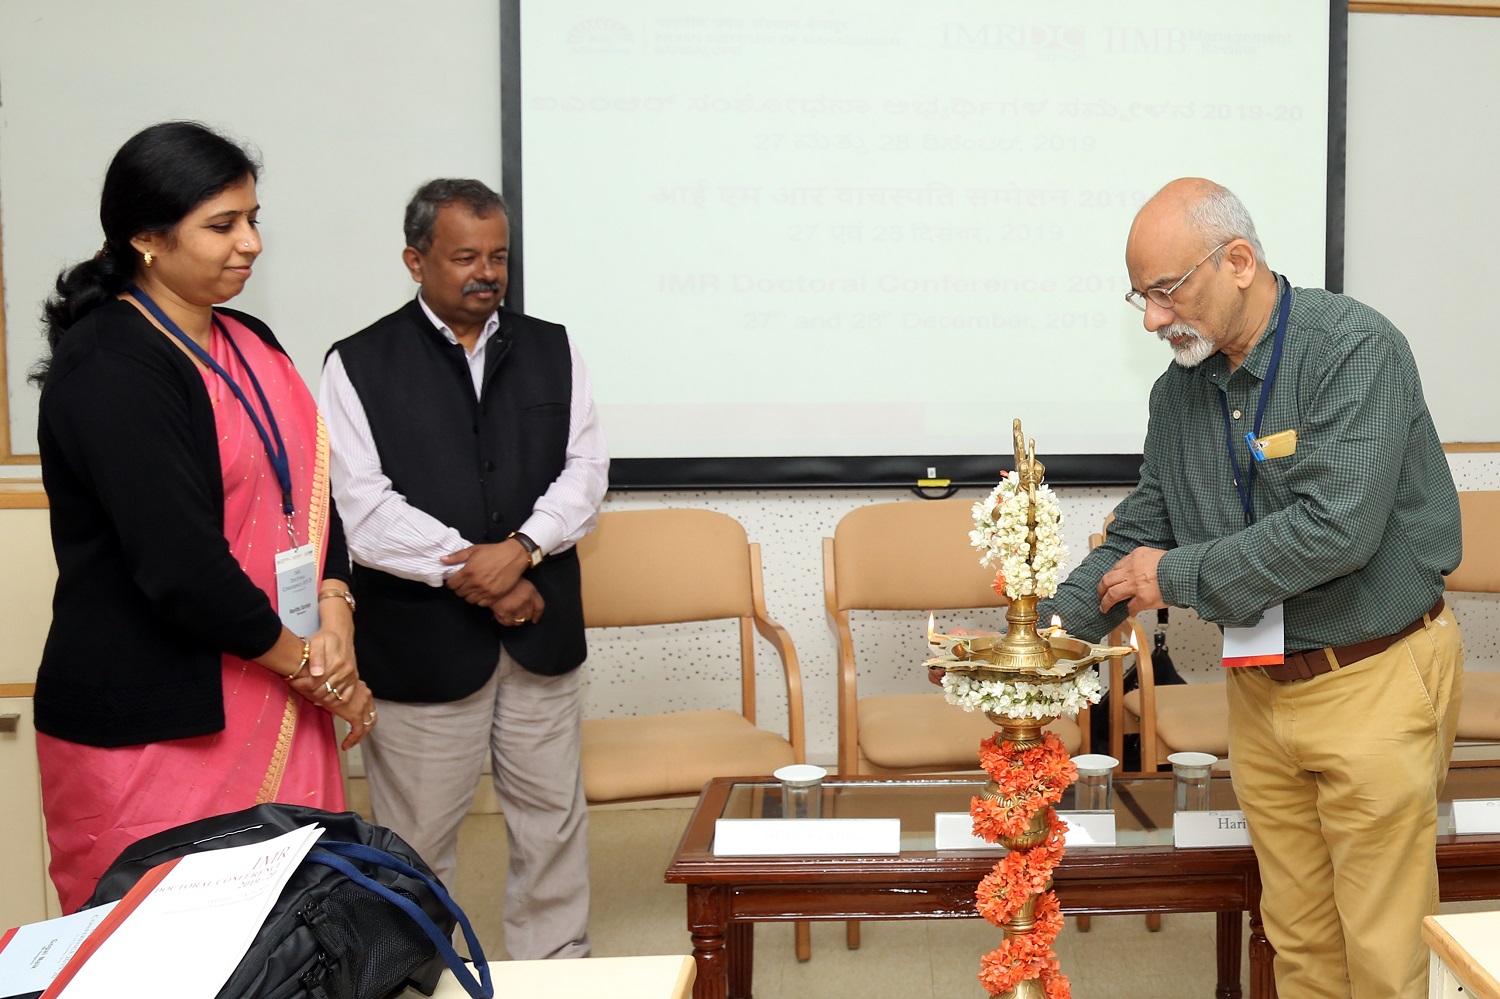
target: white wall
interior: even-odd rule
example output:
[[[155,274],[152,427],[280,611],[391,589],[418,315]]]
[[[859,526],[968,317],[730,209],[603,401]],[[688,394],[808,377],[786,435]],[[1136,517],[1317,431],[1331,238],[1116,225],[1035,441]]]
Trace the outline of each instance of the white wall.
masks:
[[[1445,441],[1500,441],[1500,408],[1495,405],[1494,380],[1500,365],[1500,322],[1492,305],[1494,285],[1491,247],[1500,228],[1500,201],[1493,183],[1500,141],[1500,18],[1354,14],[1350,19],[1346,257],[1346,291],[1387,314],[1409,336],[1440,433]]]
[[[5,321],[13,449],[34,454],[36,391],[25,384],[26,370],[41,351],[38,315],[59,270],[99,249],[98,194],[109,160],[128,137],[149,124],[175,118],[199,119],[253,146],[265,163],[258,187],[265,252],[245,292],[232,304],[269,322],[302,372],[314,382],[327,346],[397,307],[416,291],[401,261],[403,208],[417,186],[432,176],[477,176],[498,189],[500,178],[499,4],[492,0],[447,0],[423,5],[401,0],[257,0],[228,7],[189,0],[3,0],[0,4],[0,215],[4,265]]]

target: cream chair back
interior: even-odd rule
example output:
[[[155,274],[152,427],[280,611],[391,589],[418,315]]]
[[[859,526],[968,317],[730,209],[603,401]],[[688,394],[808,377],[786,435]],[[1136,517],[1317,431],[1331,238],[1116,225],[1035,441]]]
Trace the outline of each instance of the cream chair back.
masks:
[[[931,610],[1001,606],[1006,601],[993,590],[994,570],[979,566],[979,552],[968,544],[969,532],[973,529],[972,500],[953,499],[933,501],[907,501],[869,505],[853,510],[838,523],[833,542],[834,571],[838,582],[836,610]]]
[[[596,529],[578,545],[582,568],[582,597],[586,628],[660,624],[751,617],[753,610],[751,548],[742,524],[725,514],[700,509],[655,509],[602,512]]]

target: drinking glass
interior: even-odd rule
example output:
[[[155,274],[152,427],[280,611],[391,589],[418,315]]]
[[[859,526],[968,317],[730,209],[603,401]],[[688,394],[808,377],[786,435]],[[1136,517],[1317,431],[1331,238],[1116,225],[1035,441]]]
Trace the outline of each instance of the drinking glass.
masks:
[[[1078,772],[1078,779],[1074,787],[1074,808],[1079,811],[1112,811],[1112,778],[1114,770],[1120,763],[1116,758],[1102,754],[1084,754],[1072,758]]]
[[[776,770],[773,775],[781,783],[783,807],[782,816],[788,818],[821,818],[821,783],[827,773],[824,768],[809,764],[792,764]]]
[[[1210,778],[1212,766],[1218,762],[1217,757],[1211,754],[1196,752],[1180,752],[1167,756],[1174,773],[1174,811],[1202,811],[1210,809]]]

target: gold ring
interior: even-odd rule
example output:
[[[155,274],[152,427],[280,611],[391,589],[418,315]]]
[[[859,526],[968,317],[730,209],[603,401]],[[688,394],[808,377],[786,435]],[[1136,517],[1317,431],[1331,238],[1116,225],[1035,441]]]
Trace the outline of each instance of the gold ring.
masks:
[[[515,619],[515,625],[521,625],[527,623],[527,618],[523,616]]]
[[[325,680],[325,688],[328,692],[338,695],[338,690],[331,684],[331,680]]]
[[[373,709],[368,715],[364,722],[366,725],[370,725],[374,723],[376,719],[377,712]]]

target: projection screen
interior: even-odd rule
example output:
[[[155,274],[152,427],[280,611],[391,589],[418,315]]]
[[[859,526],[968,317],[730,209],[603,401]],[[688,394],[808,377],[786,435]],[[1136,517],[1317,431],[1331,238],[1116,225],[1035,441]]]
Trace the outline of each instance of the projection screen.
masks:
[[[925,478],[989,482],[1009,451],[1013,416],[1045,446],[1053,481],[1122,482],[1135,477],[1151,385],[1171,358],[1127,303],[1123,249],[1129,222],[1145,198],[1174,176],[1205,175],[1235,190],[1254,214],[1270,266],[1304,287],[1341,281],[1344,5],[1272,0],[1251,9],[1173,0],[1084,0],[1043,6],[976,0],[804,2],[509,0],[502,10],[505,185],[516,228],[510,304],[568,327],[586,358],[615,462],[615,486],[902,484]]]

